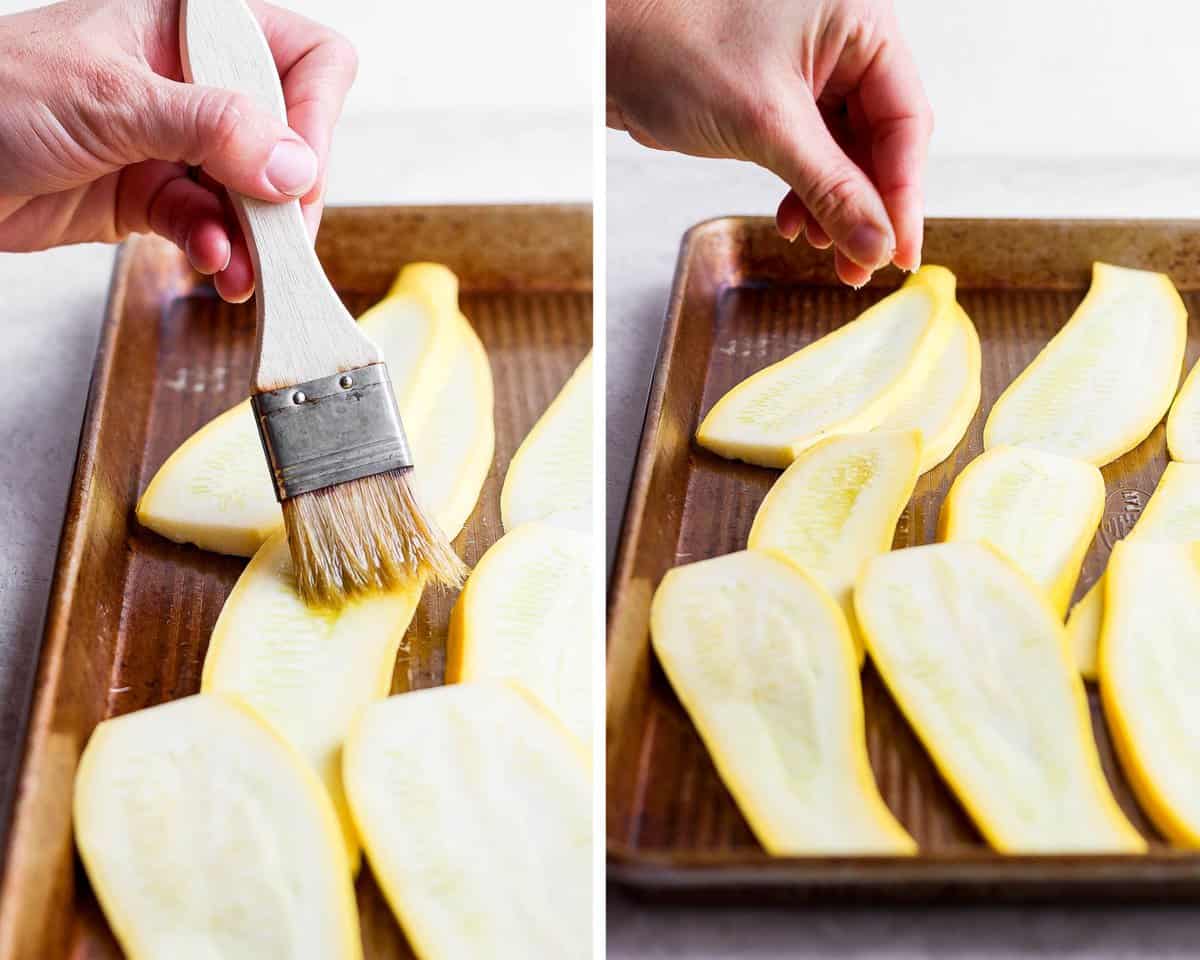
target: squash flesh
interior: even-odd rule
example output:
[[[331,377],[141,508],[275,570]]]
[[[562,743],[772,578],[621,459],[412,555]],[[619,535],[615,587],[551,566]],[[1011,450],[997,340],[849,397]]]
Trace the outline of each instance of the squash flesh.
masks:
[[[216,957],[251,960],[269,957],[356,960],[361,957],[357,912],[344,846],[329,800],[311,771],[251,710],[222,696],[199,694],[105,721],[92,734],[77,771],[74,801],[75,841],[110,926],[131,960]]]
[[[1105,488],[1099,469],[1084,462],[1019,447],[995,447],[978,457],[955,479],[942,509],[942,540],[987,542],[1009,558],[1046,592],[1058,616],[1065,616],[1086,553],[1104,512]]]
[[[924,378],[912,381],[899,395],[894,408],[874,429],[899,432],[916,431],[921,434],[922,455],[918,473],[925,473],[946,459],[962,439],[978,408],[981,396],[981,347],[978,334],[972,322],[963,309],[956,302],[951,310],[952,330]]]
[[[469,459],[473,466],[482,456],[482,443],[492,443],[492,430],[480,428],[485,414],[490,425],[492,385],[486,358],[463,361],[464,352],[479,352],[468,340],[469,325],[457,310],[455,277],[444,267],[417,263],[402,269],[389,296],[366,312],[359,321],[384,352],[399,408],[415,454],[427,449],[431,457],[457,445],[444,439],[446,428],[478,434]],[[185,441],[159,469],[137,503],[138,522],[169,539],[216,552],[249,557],[283,524],[248,400],[216,417]],[[449,536],[455,536],[469,511],[462,508],[473,481],[449,487],[415,479],[418,488],[438,495],[424,504]],[[458,477],[474,476],[462,467],[417,462],[414,479],[426,468]],[[446,410],[446,399],[452,388],[453,403]],[[465,378],[450,384],[450,376]]]
[[[588,766],[571,737],[546,711],[514,687],[501,683],[468,683],[397,695],[368,707],[347,741],[343,765],[347,791],[372,869],[418,956],[452,960],[552,957],[588,959],[591,955],[592,799]]]
[[[1167,466],[1144,510],[1126,539],[1140,541],[1178,543],[1200,540],[1200,464],[1170,462]],[[1091,679],[1097,676],[1097,654],[1105,610],[1104,589],[1106,574],[1102,575],[1071,610],[1067,623],[1067,630],[1078,668],[1084,677]]]
[[[737,384],[714,405],[700,425],[696,442],[722,456],[768,467],[786,468],[802,450],[827,434],[868,431],[879,424],[907,392],[910,384],[922,382],[950,333],[954,288],[954,276],[942,267],[925,266],[910,278],[902,287],[841,328]]]
[[[1200,361],[1190,371],[1172,405],[1167,418],[1166,433],[1169,454],[1173,461],[1200,463]]]
[[[593,404],[592,354],[590,350],[522,443],[513,457],[504,480],[501,496],[501,515],[504,529],[509,532],[521,523],[544,519],[553,514],[577,518],[576,526],[584,532],[590,532],[592,473]]]
[[[864,648],[855,623],[852,599],[853,582],[866,559],[891,549],[896,524],[913,491],[922,457],[920,435],[914,432],[900,433],[873,432],[832,436],[802,452],[774,484],[757,511],[747,543],[748,550],[778,551],[814,576],[840,606],[849,624],[860,663]]]
[[[892,694],[942,774],[992,847],[1004,853],[1143,852],[1146,843],[1123,816],[1103,776],[1092,732],[1083,685],[1069,658],[1062,626],[1043,595],[1012,563],[981,543],[948,543],[909,548],[874,558],[865,567],[855,592],[855,604],[870,654]]]
[[[815,580],[779,555],[744,551],[679,567],[667,573],[655,594],[651,610],[651,635],[654,649],[720,773],[760,842],[772,854],[910,854],[916,847],[880,798],[866,753],[863,712],[855,651],[842,613]]]
[[[1167,544],[1144,541],[1124,541],[1114,547],[1106,577],[1104,622],[1099,667],[1102,702],[1121,764],[1143,809],[1168,839],[1181,846],[1200,849],[1200,711],[1195,693],[1200,679],[1200,620],[1195,602],[1200,593],[1200,544]]]
[[[1187,314],[1182,301],[1167,275],[1095,263],[1091,288],[1071,318],[997,400],[984,427],[985,448],[1003,445],[1028,446],[1104,466],[1141,443],[1165,415],[1174,397],[1185,353]]]
[[[324,785],[340,821],[352,867],[357,867],[359,847],[341,785],[340,749],[346,733],[363,706],[388,694],[398,649],[421,597],[421,584],[358,599],[335,611],[308,607],[297,592],[287,542],[282,533],[267,541],[242,573],[224,605],[210,640],[202,675],[202,691],[236,696],[257,711],[311,766]]]
[[[446,679],[448,684],[493,679],[512,679],[540,699],[584,745],[590,748],[592,737],[592,611],[591,538],[574,530],[532,520],[507,533],[486,552],[472,572],[453,609],[448,640]]]

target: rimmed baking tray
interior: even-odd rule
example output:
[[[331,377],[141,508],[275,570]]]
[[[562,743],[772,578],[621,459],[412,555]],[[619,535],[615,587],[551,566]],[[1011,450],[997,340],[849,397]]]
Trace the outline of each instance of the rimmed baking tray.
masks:
[[[0,960],[69,957],[96,959],[121,957],[74,852],[70,817],[74,770],[93,727],[103,719],[197,691],[210,630],[245,561],[174,544],[138,526],[133,514],[137,496],[172,450],[200,425],[247,395],[254,334],[253,309],[223,304],[171,246],[155,238],[139,237],[125,244],[115,269],[57,561],[0,893]],[[498,492],[512,453],[591,345],[591,213],[585,206],[338,208],[326,212],[317,250],[336,289],[354,314],[383,295],[401,264],[428,259],[448,264],[461,278],[461,306],[487,348],[495,385],[496,452],[480,501],[456,543],[470,564],[501,534]],[[397,659],[393,687],[397,691],[441,683],[451,597],[431,592],[423,599]],[[414,956],[365,865],[357,885],[365,957],[381,960]]]
[[[903,860],[864,857],[770,858],[755,842],[650,649],[648,623],[651,594],[670,567],[743,548],[755,511],[779,472],[724,460],[697,446],[693,437],[703,413],[736,382],[844,324],[898,285],[904,276],[889,269],[858,293],[837,283],[827,255],[781,241],[767,219],[730,217],[699,224],[683,240],[609,592],[607,648],[607,841],[609,878],[646,895],[712,900],[964,901],[1025,900],[1200,900],[1200,856],[1169,849],[1138,808],[1116,763],[1095,688],[1089,690],[1095,734],[1106,773],[1124,810],[1152,842],[1148,856],[1001,856],[989,850],[941,778],[869,663],[863,673],[868,751],[884,799],[921,846],[920,856]],[[983,350],[983,401],[965,437],[947,461],[921,477],[896,530],[895,548],[934,541],[942,498],[956,474],[981,451],[985,415],[998,395],[1060,327],[1087,289],[1093,260],[1164,271],[1173,278],[1190,310],[1187,368],[1200,353],[1200,223],[1159,221],[933,220],[927,224],[924,260],[950,267],[958,277],[958,298],[978,328]],[[1144,443],[1103,470],[1107,488],[1106,511],[1077,588],[1076,598],[1102,573],[1112,544],[1131,528],[1168,461],[1161,424]]]

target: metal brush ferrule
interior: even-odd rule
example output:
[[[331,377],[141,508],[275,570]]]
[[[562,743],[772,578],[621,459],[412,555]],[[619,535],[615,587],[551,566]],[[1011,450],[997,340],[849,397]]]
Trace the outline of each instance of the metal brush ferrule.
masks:
[[[385,363],[377,363],[273,391],[251,396],[259,433],[272,473],[277,499],[281,501],[307,492],[413,465],[411,453],[402,425]]]

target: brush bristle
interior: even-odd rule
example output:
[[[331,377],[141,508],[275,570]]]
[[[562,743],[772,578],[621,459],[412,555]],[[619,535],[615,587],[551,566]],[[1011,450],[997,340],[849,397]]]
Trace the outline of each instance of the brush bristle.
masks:
[[[426,517],[412,491],[407,469],[390,471],[292,497],[283,501],[283,514],[298,587],[307,603],[335,608],[354,597],[370,592],[390,590],[411,582],[417,577],[454,587],[460,586],[468,570],[435,522]]]

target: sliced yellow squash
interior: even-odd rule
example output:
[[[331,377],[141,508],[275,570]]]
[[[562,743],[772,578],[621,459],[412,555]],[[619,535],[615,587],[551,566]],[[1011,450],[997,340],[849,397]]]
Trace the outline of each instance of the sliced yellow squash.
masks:
[[[1106,577],[1106,609],[1100,651],[1100,690],[1105,714],[1121,764],[1143,809],[1163,834],[1175,844],[1200,849],[1200,702],[1196,699],[1200,673],[1200,543],[1178,544],[1124,541],[1114,546]]]
[[[1200,539],[1200,465],[1172,462],[1167,465],[1158,484],[1127,539],[1140,541],[1182,543]],[[1080,672],[1089,679],[1096,676],[1098,647],[1104,613],[1104,574],[1072,609],[1067,621],[1069,640]]]
[[[395,394],[416,458],[433,458],[454,453],[463,458],[462,463],[418,460],[413,482],[430,497],[425,504],[449,536],[455,536],[471,509],[463,504],[478,497],[478,465],[493,437],[491,425],[492,382],[481,347],[457,306],[457,281],[449,269],[431,264],[412,264],[401,271],[390,295],[362,316],[360,322],[386,355]],[[143,494],[136,509],[139,523],[169,539],[226,554],[250,556],[283,525],[248,400],[215,418],[184,442],[162,465]],[[438,482],[419,479],[423,470],[436,474]],[[457,479],[452,486],[444,481],[448,475]]]
[[[921,460],[921,439],[917,432],[897,433],[873,432],[832,436],[802,452],[773,485],[756,514],[748,540],[749,550],[780,552],[813,575],[829,592],[847,617],[860,663],[864,646],[856,628],[851,594],[854,582],[865,560],[891,548],[896,524],[913,491]]]
[[[1086,553],[1104,512],[1105,484],[1097,466],[1029,448],[995,447],[972,461],[955,480],[944,503],[941,518],[943,541],[982,541],[998,549],[1042,588],[1061,619],[1066,613]]]
[[[98,725],[82,756],[75,780],[74,813],[76,845],[111,929],[130,960],[173,958],[356,960],[362,956],[355,899],[340,830],[326,793],[302,759],[247,707],[222,696],[202,693],[109,720]]]
[[[917,431],[921,433],[922,454],[919,472],[924,473],[945,460],[960,442],[978,409],[981,395],[981,348],[978,333],[965,311],[956,302],[951,313],[952,329],[935,360],[922,379],[911,381],[899,394],[894,407],[875,428],[884,431]]]
[[[590,533],[592,472],[592,356],[590,351],[520,445],[508,468],[501,495],[501,515],[506,532],[527,521],[543,519],[553,514],[575,517],[588,522],[580,529]]]
[[[651,610],[651,634],[655,652],[703,740],[723,780],[764,848],[773,855],[836,854],[911,854],[916,845],[891,814],[878,793],[866,751],[863,710],[855,653],[842,612],[814,579],[780,555],[745,551],[682,566],[667,573],[655,594]]]
[[[343,765],[347,793],[374,874],[418,956],[446,960],[553,958],[590,958],[592,937],[592,794],[588,766],[574,741],[548,712],[513,687],[500,683],[472,683],[423,690],[392,697],[368,707],[347,741]]]
[[[432,410],[410,440],[416,466],[409,476],[421,502],[451,539],[457,536],[474,510],[491,466],[495,441],[493,380],[485,348],[469,322],[460,313],[458,317],[459,347],[450,363],[450,376],[442,386]]]
[[[442,385],[447,382],[453,357],[462,349],[457,276],[441,263],[409,263],[400,269],[386,297],[357,318],[359,325],[379,348],[386,360],[398,407],[402,414],[407,432],[419,433],[433,410]]]
[[[1062,626],[1041,590],[997,551],[978,543],[945,543],[905,549],[874,558],[867,563],[855,592],[856,608],[872,659],[895,699],[939,769],[989,843],[1004,853],[1142,852],[1146,843],[1123,815],[1104,778],[1093,737],[1083,684],[1070,659]]]
[[[742,381],[716,402],[699,427],[696,441],[717,454],[765,466],[782,468],[788,466],[802,450],[827,434],[868,431],[882,422],[914,383],[923,382],[951,331],[955,280],[947,269],[928,265],[909,278],[902,287],[847,324],[801,350]]]
[[[472,572],[453,609],[448,640],[446,679],[448,683],[490,679],[511,679],[520,683],[556,714],[580,742],[590,747],[592,739],[592,618],[591,537],[574,530],[532,520],[507,533],[486,552]]]
[[[1198,362],[1187,376],[1169,411],[1166,427],[1166,435],[1169,453],[1173,460],[1185,462],[1200,462],[1200,362]]]
[[[1178,385],[1186,341],[1187,313],[1180,297],[1167,275],[1096,263],[1089,293],[1063,327],[997,400],[989,415],[984,432],[985,447],[1012,445],[1032,447],[1104,466],[1142,442],[1165,415]]]
[[[297,592],[286,538],[280,533],[269,539],[248,564],[229,595],[214,628],[203,667],[201,691],[230,694],[249,704],[308,761],[328,792],[343,829],[352,867],[357,868],[359,847],[346,804],[340,778],[340,747],[351,724],[365,704],[388,695],[397,652],[421,597],[420,585],[363,598],[334,611],[308,607]]]
[[[282,527],[282,517],[248,400],[217,416],[179,446],[156,473],[136,505],[138,523],[175,542],[194,544],[202,549],[239,556],[251,556],[271,534]]]

